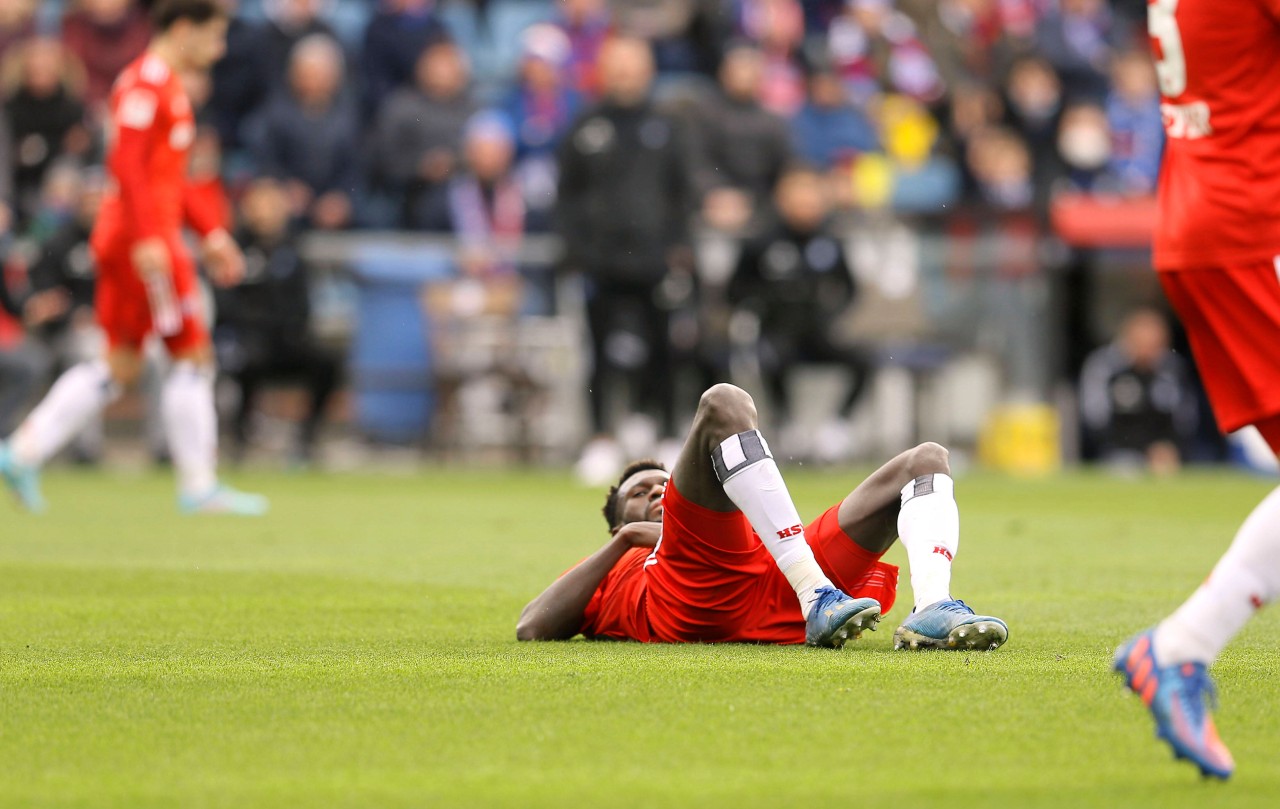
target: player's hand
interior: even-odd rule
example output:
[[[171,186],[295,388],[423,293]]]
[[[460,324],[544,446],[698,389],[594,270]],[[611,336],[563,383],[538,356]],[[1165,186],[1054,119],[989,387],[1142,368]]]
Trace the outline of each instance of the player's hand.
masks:
[[[642,521],[624,524],[613,532],[614,537],[626,542],[630,547],[641,547],[652,548],[656,546],[661,535],[662,523],[654,521]]]
[[[145,278],[156,275],[169,275],[172,271],[172,264],[168,247],[163,239],[159,237],[151,237],[135,243],[131,251],[131,258],[133,265],[138,273]]]
[[[245,262],[243,254],[235,240],[225,230],[219,229],[208,234],[203,241],[202,248],[206,268],[213,282],[220,286],[231,286],[237,284],[244,278]]]
[[[60,289],[49,289],[32,295],[23,306],[23,320],[26,326],[34,328],[49,322],[61,316],[68,310],[70,301],[65,291]]]

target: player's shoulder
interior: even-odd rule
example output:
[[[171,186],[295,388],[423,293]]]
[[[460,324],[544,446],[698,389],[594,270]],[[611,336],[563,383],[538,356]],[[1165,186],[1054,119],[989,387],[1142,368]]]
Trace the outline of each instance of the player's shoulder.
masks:
[[[123,70],[117,80],[117,90],[124,91],[143,88],[148,88],[158,91],[168,88],[173,78],[173,71],[165,61],[152,53],[147,52],[138,57]]]

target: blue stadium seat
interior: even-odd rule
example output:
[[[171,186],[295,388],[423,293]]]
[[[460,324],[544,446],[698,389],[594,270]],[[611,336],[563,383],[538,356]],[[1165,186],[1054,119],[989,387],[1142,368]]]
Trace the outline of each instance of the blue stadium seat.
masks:
[[[366,437],[379,441],[404,444],[417,442],[426,436],[435,404],[432,386],[432,366],[428,323],[418,295],[424,282],[453,275],[456,267],[448,251],[372,243],[360,247],[351,265],[358,284],[358,321],[349,356],[350,377],[355,398],[356,424]]]

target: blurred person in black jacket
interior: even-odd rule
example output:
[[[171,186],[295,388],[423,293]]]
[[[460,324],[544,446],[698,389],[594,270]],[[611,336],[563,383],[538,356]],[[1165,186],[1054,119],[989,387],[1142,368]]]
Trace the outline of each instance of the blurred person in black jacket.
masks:
[[[872,364],[856,347],[840,343],[836,338],[837,324],[857,296],[856,282],[846,262],[842,244],[830,227],[831,198],[823,176],[808,166],[792,166],[780,178],[774,196],[778,222],[744,246],[727,292],[731,304],[754,313],[759,318],[758,359],[761,377],[769,393],[775,424],[786,430],[792,416],[790,384],[795,370],[805,363],[836,364],[849,373],[848,389],[839,412],[840,417],[825,424],[811,447],[818,458],[838,461],[848,448],[847,420],[867,386]],[[789,443],[802,444],[798,437]]]
[[[250,441],[250,418],[263,383],[280,378],[300,378],[309,388],[309,406],[298,437],[295,461],[310,462],[327,404],[340,381],[340,363],[337,356],[318,345],[310,330],[309,272],[296,246],[296,235],[290,226],[286,191],[276,180],[260,179],[248,186],[239,207],[241,223],[235,235],[246,256],[245,279],[236,287],[218,289],[215,339],[220,367],[240,387],[240,401],[233,418],[234,452],[242,457]]]
[[[1079,384],[1080,410],[1088,452],[1115,470],[1123,472],[1145,468],[1155,474],[1168,474],[1178,470],[1182,453],[1192,439],[1198,420],[1198,404],[1189,364],[1172,349],[1170,327],[1164,315],[1151,308],[1139,308],[1127,315],[1113,341],[1091,353],[1084,363]]]
[[[601,102],[585,110],[563,139],[558,154],[560,173],[556,213],[557,227],[565,242],[567,269],[583,272],[587,282],[587,319],[592,341],[593,365],[588,384],[592,424],[595,436],[585,449],[577,471],[585,482],[605,482],[617,475],[623,461],[621,449],[610,437],[614,427],[609,416],[613,390],[627,393],[627,412],[645,412],[656,417],[661,435],[669,440],[677,429],[670,338],[671,312],[688,304],[694,289],[694,268],[687,225],[692,205],[691,168],[685,136],[675,118],[655,108],[649,97],[655,68],[650,46],[644,40],[618,36],[602,46],[599,62],[603,93]]]

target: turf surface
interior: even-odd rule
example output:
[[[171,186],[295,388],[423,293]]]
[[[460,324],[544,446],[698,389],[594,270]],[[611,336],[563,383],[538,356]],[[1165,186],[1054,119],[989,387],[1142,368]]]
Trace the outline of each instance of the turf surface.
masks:
[[[1215,668],[1223,704],[1218,724],[1240,767],[1231,784],[1205,783],[1153,739],[1149,718],[1107,670],[1113,646],[1175,606],[1209,570],[1239,521],[1272,484],[1255,478],[1209,472],[1167,481],[1121,481],[1085,474],[1028,483],[972,474],[959,480],[963,536],[953,592],[1010,623],[1011,641],[997,653],[894,653],[889,636],[911,605],[908,589],[877,632],[841,651],[741,646],[671,646],[584,642],[516,644],[512,627],[521,605],[602,540],[601,495],[552,474],[441,472],[410,476],[245,476],[237,482],[270,494],[274,512],[259,521],[181,518],[173,510],[168,476],[54,473],[45,482],[52,513],[33,519],[0,502],[0,806],[513,806],[929,806],[1196,807],[1280,805],[1280,611],[1265,612],[1246,629]],[[801,513],[809,517],[845,494],[857,475],[788,473]]]

